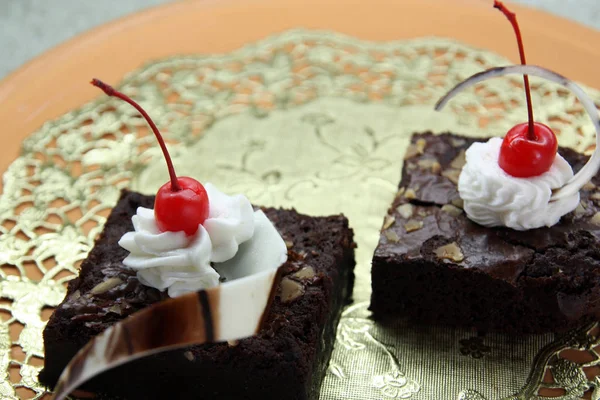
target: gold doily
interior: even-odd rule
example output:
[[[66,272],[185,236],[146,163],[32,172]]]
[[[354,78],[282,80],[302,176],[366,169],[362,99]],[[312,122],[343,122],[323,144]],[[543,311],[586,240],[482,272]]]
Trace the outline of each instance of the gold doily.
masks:
[[[565,336],[540,335],[517,339],[502,335],[477,336],[470,331],[440,327],[419,328],[405,324],[383,328],[369,320],[367,308],[370,290],[369,266],[383,217],[399,182],[402,156],[411,133],[424,130],[451,131],[471,136],[502,135],[512,126],[527,119],[520,77],[489,81],[458,97],[444,113],[433,113],[432,104],[452,86],[478,70],[509,63],[501,57],[448,40],[435,38],[380,44],[323,32],[290,31],[225,55],[172,58],[152,63],[128,76],[120,88],[141,102],[168,138],[178,173],[214,183],[227,192],[244,192],[257,204],[291,207],[308,214],[347,214],[356,233],[358,262],[354,304],[347,309],[339,326],[336,346],[320,399],[527,399],[542,395],[563,400],[579,399],[584,393],[600,399],[600,380],[595,377],[599,358],[597,327],[589,326]],[[120,188],[127,187],[150,193],[168,178],[158,149],[144,122],[130,106],[101,95],[99,99],[46,124],[24,141],[22,155],[6,170],[0,206],[0,374],[0,395],[3,399],[40,398],[45,394],[35,379],[43,361],[42,330],[53,306],[63,300],[65,282],[72,278],[117,199]],[[533,79],[533,97],[537,120],[545,121],[559,133],[559,143],[589,153],[594,143],[593,128],[575,97],[555,85]],[[589,89],[590,96],[600,101],[600,92]]]

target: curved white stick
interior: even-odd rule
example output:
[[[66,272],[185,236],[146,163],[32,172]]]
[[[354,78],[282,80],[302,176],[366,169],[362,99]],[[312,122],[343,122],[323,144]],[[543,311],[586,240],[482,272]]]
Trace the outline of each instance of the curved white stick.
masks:
[[[550,201],[558,200],[572,195],[576,193],[588,182],[595,176],[600,168],[600,121],[598,117],[598,111],[594,103],[578,84],[559,74],[539,66],[527,65],[512,65],[514,66],[499,67],[493,68],[473,75],[457,85],[452,89],[436,103],[435,110],[439,111],[456,95],[465,89],[488,79],[513,74],[525,74],[535,76],[552,81],[565,87],[571,91],[579,100],[590,117],[596,131],[596,148],[592,156],[581,170],[562,187],[554,191]]]

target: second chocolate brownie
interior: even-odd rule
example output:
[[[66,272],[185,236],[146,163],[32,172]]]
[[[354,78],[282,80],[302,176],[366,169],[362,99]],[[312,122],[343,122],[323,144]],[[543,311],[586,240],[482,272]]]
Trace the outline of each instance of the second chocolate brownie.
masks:
[[[398,193],[384,220],[379,242],[373,259],[371,309],[376,319],[394,316],[404,316],[423,323],[436,323],[477,328],[483,331],[501,331],[517,333],[563,331],[600,318],[600,176],[596,176],[581,192],[581,203],[575,211],[563,217],[557,226],[526,231],[517,231],[506,228],[487,228],[470,221],[463,211],[457,188],[458,178],[464,162],[465,151],[476,139],[450,134],[435,135],[427,133],[414,135],[406,155]],[[576,173],[585,163],[588,158],[569,149],[560,148],[559,152],[571,165]]]

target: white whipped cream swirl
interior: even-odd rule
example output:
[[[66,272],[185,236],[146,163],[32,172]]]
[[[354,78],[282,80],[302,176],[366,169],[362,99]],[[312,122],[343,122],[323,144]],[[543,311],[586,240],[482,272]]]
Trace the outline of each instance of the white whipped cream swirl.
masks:
[[[552,190],[564,186],[573,176],[573,172],[567,161],[557,153],[551,168],[542,175],[528,178],[519,178],[509,175],[499,166],[498,161],[502,142],[502,138],[493,138],[485,143],[473,143],[466,152],[466,162],[459,177],[458,188],[460,195],[464,202],[464,209],[469,218],[478,224],[489,227],[504,226],[517,230],[525,230],[556,225],[562,216],[574,210],[578,205],[580,200],[579,193],[551,202]]]
[[[167,290],[170,298],[218,285],[220,275],[212,265],[218,269],[220,263],[228,262],[223,266],[235,265],[253,271],[255,260],[246,256],[259,250],[264,255],[262,268],[277,268],[287,260],[287,249],[282,238],[261,210],[254,212],[248,199],[243,195],[228,196],[218,190],[212,184],[208,183],[204,185],[209,198],[209,216],[194,235],[188,236],[183,232],[161,232],[157,226],[153,210],[139,207],[132,219],[134,231],[125,233],[118,244],[131,253],[122,262],[127,266],[137,271],[137,276],[141,283],[162,291]],[[242,242],[246,248],[244,252],[237,252]],[[264,262],[272,264],[265,267]],[[236,275],[245,274],[238,271]]]

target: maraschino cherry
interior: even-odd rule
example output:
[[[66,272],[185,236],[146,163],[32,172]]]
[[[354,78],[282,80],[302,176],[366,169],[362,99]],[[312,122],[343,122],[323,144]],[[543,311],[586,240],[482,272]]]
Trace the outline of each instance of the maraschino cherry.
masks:
[[[554,162],[558,146],[556,136],[548,126],[534,121],[528,75],[524,75],[524,83],[526,95],[528,115],[528,122],[517,125],[510,129],[503,141],[500,152],[498,164],[504,171],[513,176],[522,178],[538,176],[548,171]],[[494,7],[500,10],[508,19],[513,27],[518,42],[521,64],[526,65],[523,43],[515,13],[511,12],[502,2],[495,0]]]
[[[109,85],[97,79],[92,79],[91,84],[103,90],[107,95],[119,98],[130,104],[139,111],[149,124],[159,143],[165,158],[170,176],[170,181],[161,186],[156,195],[154,207],[154,211],[158,228],[163,232],[168,231],[174,232],[183,231],[188,235],[192,235],[196,233],[198,226],[204,222],[208,216],[209,210],[209,202],[207,192],[201,183],[190,177],[177,177],[169,154],[164,141],[158,129],[152,120],[142,107],[126,95],[116,90]]]

